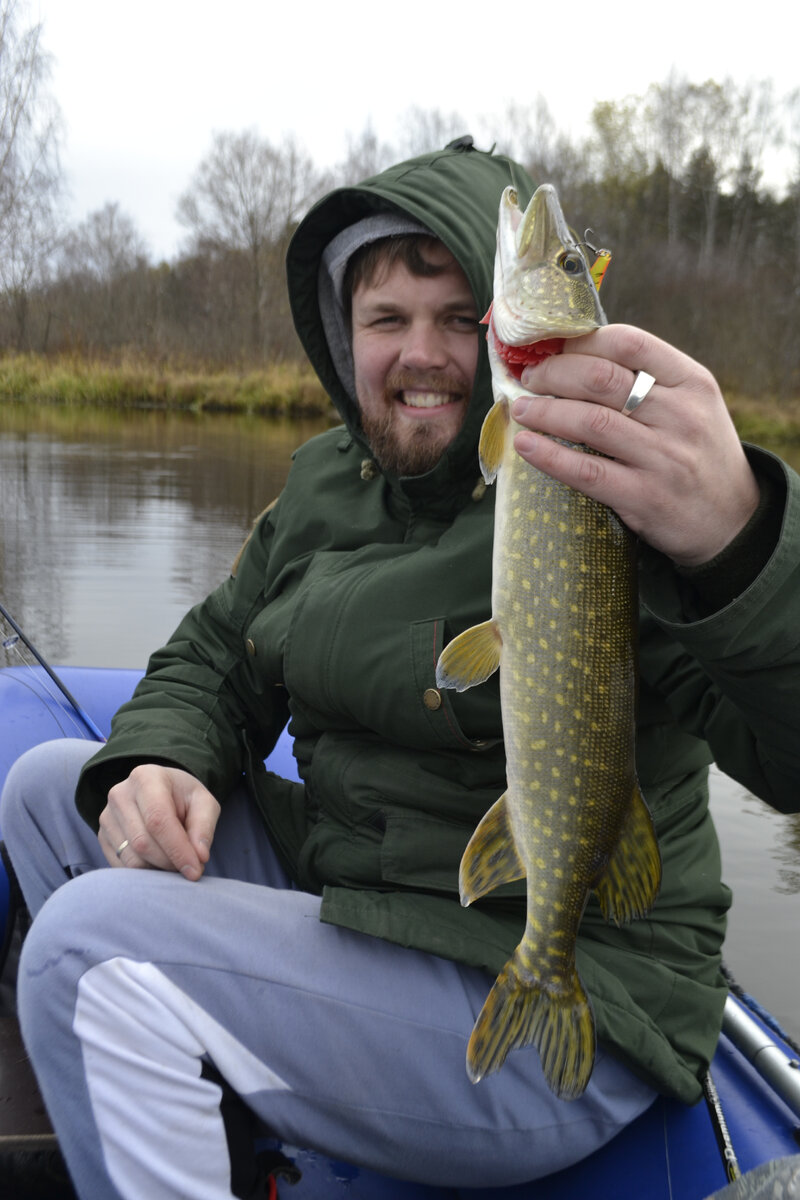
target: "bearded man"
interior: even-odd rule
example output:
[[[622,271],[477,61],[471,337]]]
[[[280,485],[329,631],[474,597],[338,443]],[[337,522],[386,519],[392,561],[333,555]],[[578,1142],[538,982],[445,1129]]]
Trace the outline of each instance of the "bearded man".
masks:
[[[608,927],[591,904],[581,923],[577,963],[593,1005],[600,1048],[583,1096],[568,1104],[551,1095],[532,1047],[512,1053],[501,1070],[474,1087],[465,1075],[465,1045],[493,978],[517,944],[525,919],[525,880],[464,910],[458,902],[458,863],[473,829],[506,786],[497,683],[456,695],[436,689],[435,664],[445,643],[489,614],[494,492],[479,481],[476,442],[492,397],[481,318],[490,303],[499,195],[512,183],[524,204],[533,186],[519,165],[460,141],[322,199],[300,224],[287,254],[290,295],[297,333],[344,421],[297,452],[285,490],[257,523],[229,579],[187,615],[114,722],[111,739],[88,760],[86,743],[52,742],[17,763],[5,791],[1,825],[34,920],[20,963],[19,1002],[23,1032],[78,1193],[91,1199],[253,1196],[255,1183],[228,1139],[231,1091],[279,1138],[390,1174],[446,1186],[499,1187],[557,1172],[603,1145],[662,1093],[695,1103],[719,1033],[725,990],[719,967],[729,893],[721,882],[718,844],[708,810],[707,768],[712,759],[781,811],[796,809],[800,745],[800,651],[792,626],[800,594],[800,480],[775,457],[740,445],[716,382],[702,366],[640,329],[611,325],[569,342],[564,353],[524,372],[516,448],[531,463],[614,508],[640,539],[641,618],[637,769],[660,839],[664,883],[651,915],[624,928]],[[289,716],[301,783],[279,779],[262,765]],[[657,381],[633,417],[623,411],[641,370]],[[563,442],[588,444],[604,457],[578,454]]]

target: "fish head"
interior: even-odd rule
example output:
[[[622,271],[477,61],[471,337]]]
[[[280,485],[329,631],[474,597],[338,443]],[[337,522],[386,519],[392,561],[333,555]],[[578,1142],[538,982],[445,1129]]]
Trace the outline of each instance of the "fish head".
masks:
[[[512,346],[525,346],[547,338],[576,336],[590,332],[606,321],[587,259],[567,226],[555,188],[546,183],[537,189],[524,212],[519,208],[517,194],[513,187],[507,187],[501,197],[497,232],[492,319],[495,335],[500,342]]]

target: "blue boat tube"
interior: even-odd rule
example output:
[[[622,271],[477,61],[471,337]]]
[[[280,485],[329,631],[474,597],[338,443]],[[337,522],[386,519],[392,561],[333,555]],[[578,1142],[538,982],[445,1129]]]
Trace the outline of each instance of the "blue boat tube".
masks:
[[[280,1149],[302,1173],[296,1185],[279,1184],[279,1195],[296,1200],[584,1200],[591,1195],[619,1200],[671,1200],[705,1200],[728,1183],[710,1111],[702,1102],[692,1109],[661,1096],[647,1112],[595,1155],[559,1174],[507,1189],[446,1189],[391,1179],[304,1149],[264,1142],[264,1147]],[[741,1171],[746,1173],[764,1163],[798,1154],[794,1136],[800,1114],[800,1055],[756,1014],[748,1011],[738,999],[729,999],[725,1025],[712,1068],[714,1084]],[[61,737],[89,737],[86,726],[39,668],[10,667],[0,669],[0,785],[14,760],[27,749],[43,741]],[[131,694],[142,672],[133,670],[58,668],[59,676],[84,707],[101,734],[107,735],[113,713]],[[285,731],[266,765],[286,778],[297,778],[290,737]],[[0,930],[6,926],[9,888],[6,873],[0,866]]]

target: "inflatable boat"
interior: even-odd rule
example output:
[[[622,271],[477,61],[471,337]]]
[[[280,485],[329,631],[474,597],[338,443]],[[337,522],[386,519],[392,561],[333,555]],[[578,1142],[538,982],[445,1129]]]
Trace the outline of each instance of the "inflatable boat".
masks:
[[[707,1085],[707,1102],[689,1108],[665,1097],[603,1149],[570,1169],[544,1179],[505,1189],[446,1189],[386,1178],[352,1164],[335,1161],[306,1149],[265,1143],[265,1148],[281,1152],[294,1166],[273,1182],[273,1195],[300,1200],[512,1200],[703,1200],[730,1185],[735,1196],[800,1196],[800,1052],[755,1001],[743,994],[728,997],[724,1027]],[[12,666],[0,670],[0,785],[15,758],[35,744],[62,736],[96,738],[107,735],[112,714],[130,695],[142,673],[136,670],[64,667],[51,672],[40,667]],[[285,731],[268,762],[270,770],[297,779],[290,738]],[[0,931],[8,927],[10,916],[10,890],[7,872],[0,866]],[[0,1108],[14,1105],[15,1097],[7,1094],[9,1071],[4,1072],[0,1047]],[[789,1183],[770,1185],[772,1191],[761,1190],[760,1176],[768,1170]],[[39,1126],[30,1146],[48,1144]],[[13,1144],[17,1148],[26,1144],[24,1128]],[[774,1169],[760,1166],[776,1161]],[[0,1128],[0,1151],[5,1141]]]

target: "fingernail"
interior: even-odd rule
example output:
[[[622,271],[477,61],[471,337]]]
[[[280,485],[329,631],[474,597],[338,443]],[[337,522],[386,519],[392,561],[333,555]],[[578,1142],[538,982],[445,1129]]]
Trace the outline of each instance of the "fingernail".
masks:
[[[187,865],[180,869],[182,876],[191,882],[195,881],[200,877],[200,873],[197,868]]]
[[[512,411],[514,417],[519,418],[524,417],[527,412],[530,402],[523,398],[519,398],[514,401]]]

